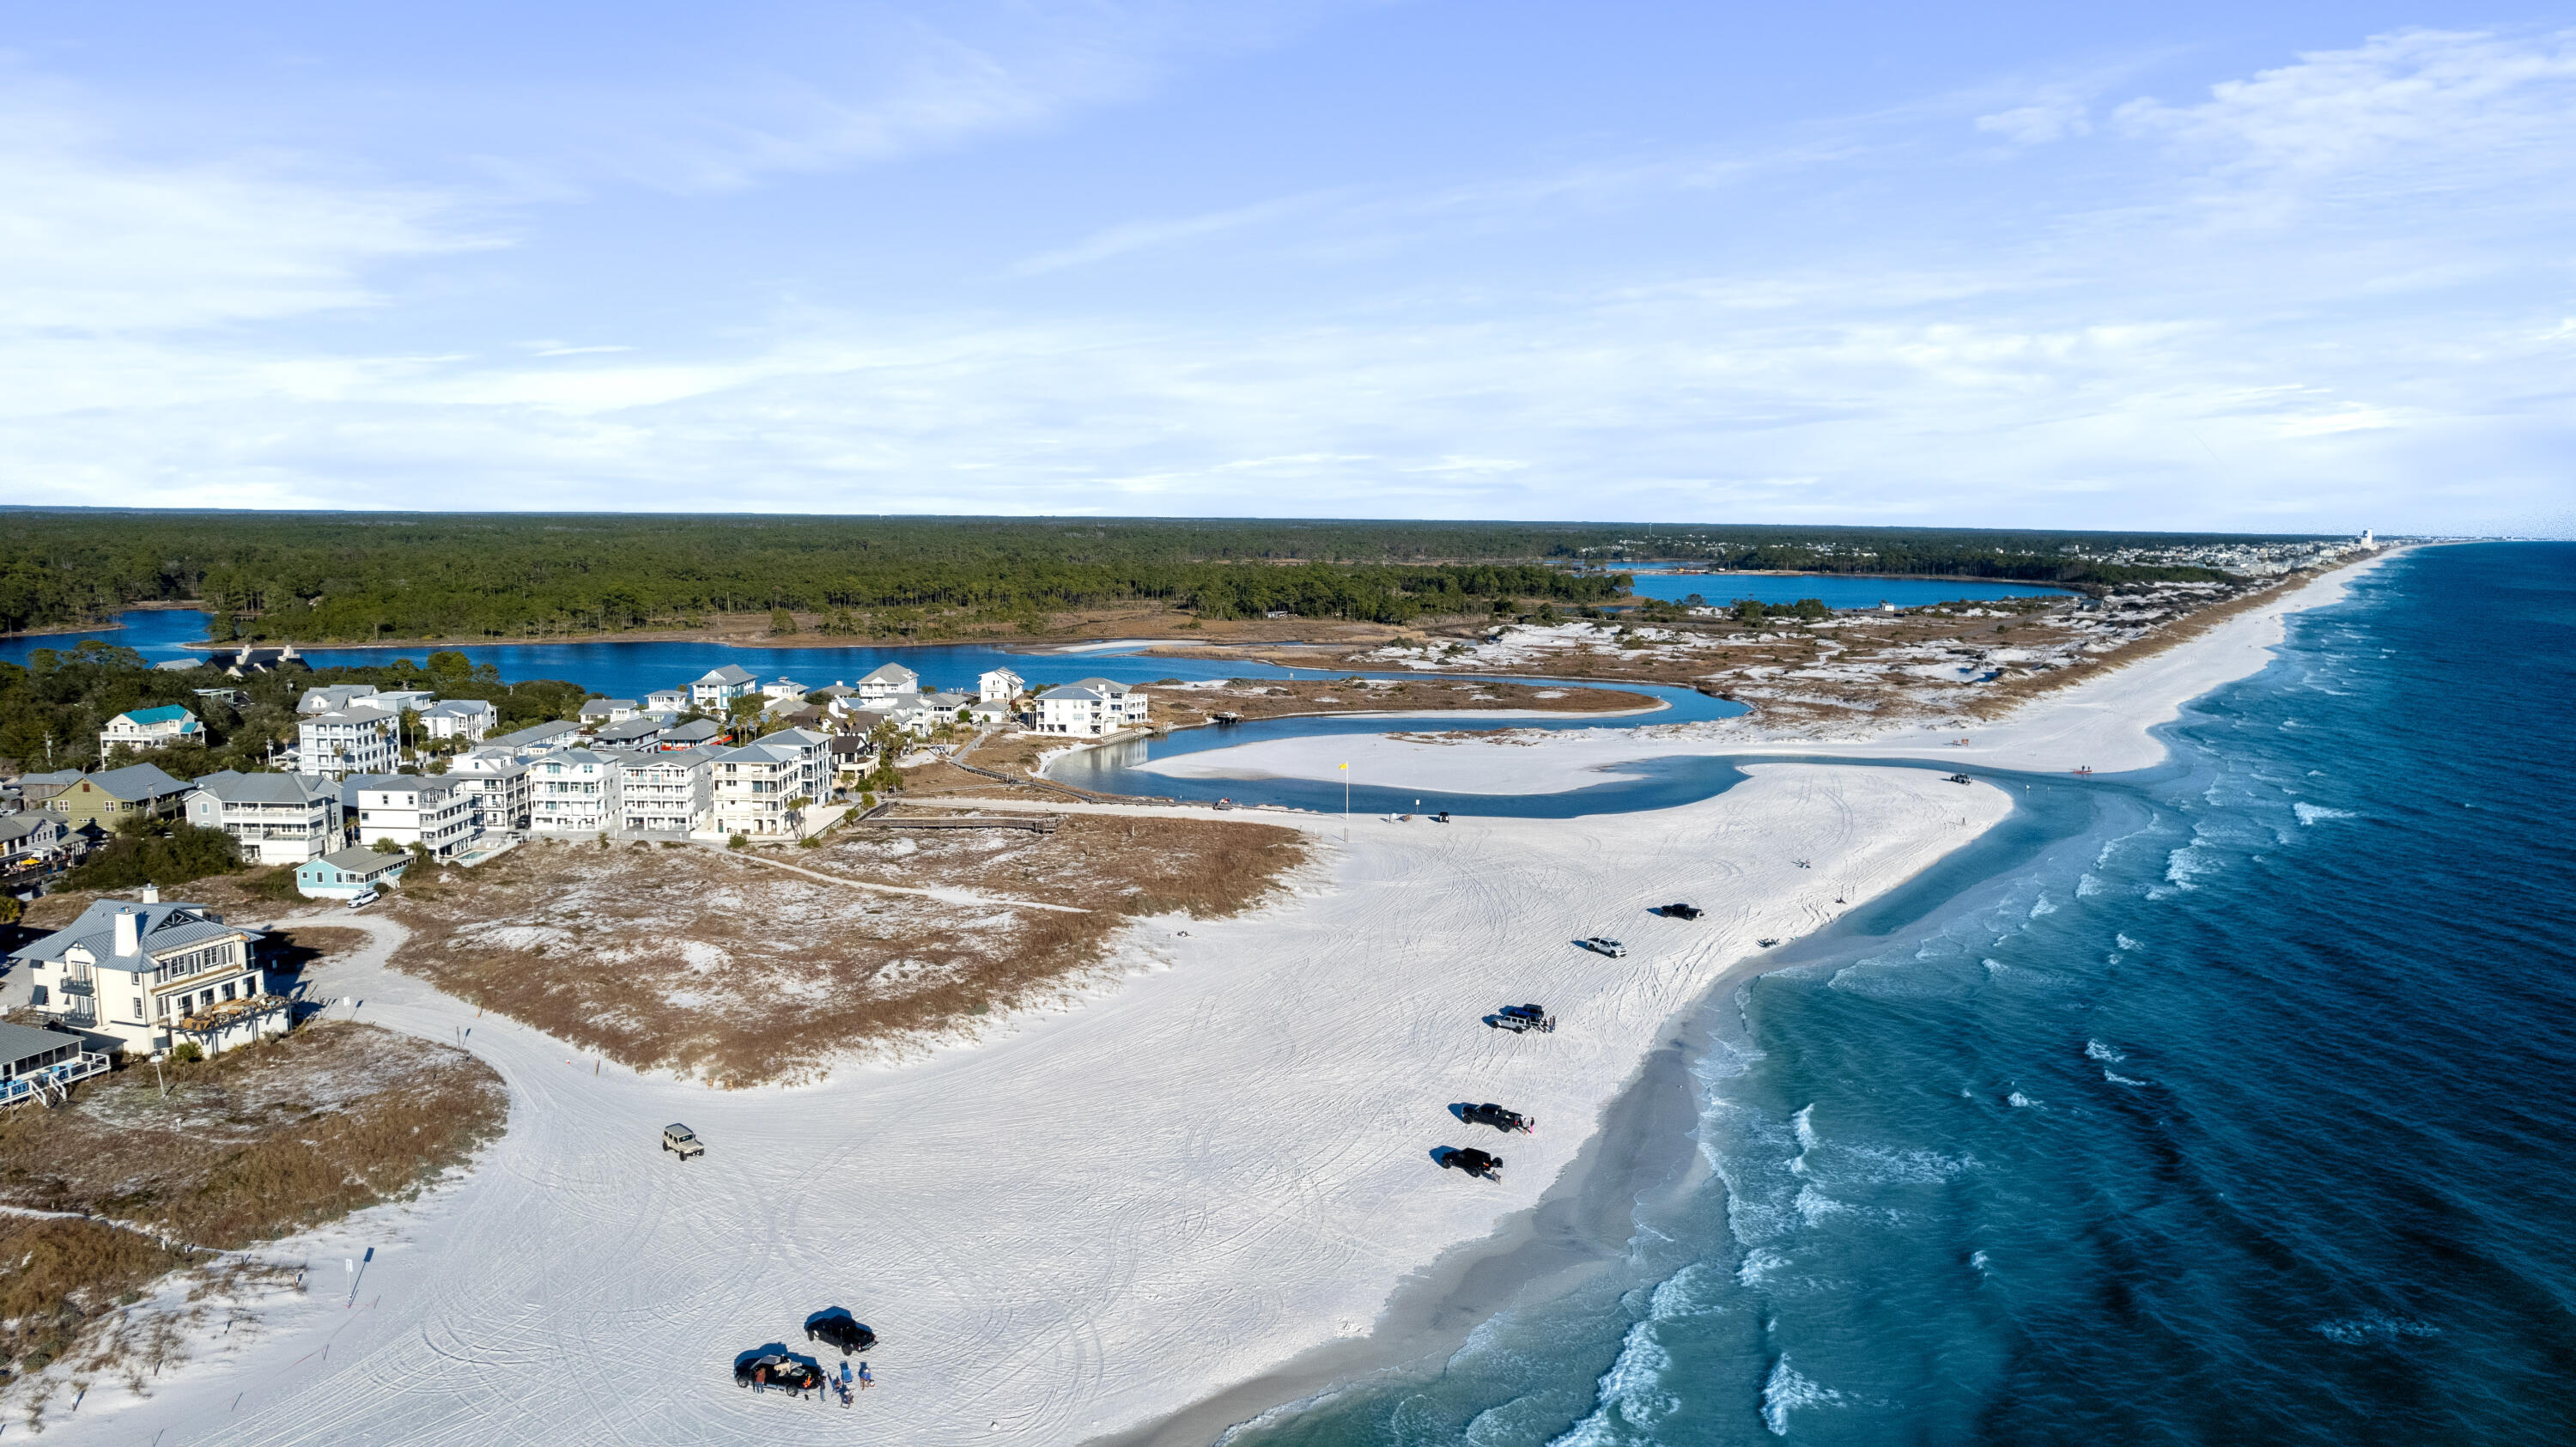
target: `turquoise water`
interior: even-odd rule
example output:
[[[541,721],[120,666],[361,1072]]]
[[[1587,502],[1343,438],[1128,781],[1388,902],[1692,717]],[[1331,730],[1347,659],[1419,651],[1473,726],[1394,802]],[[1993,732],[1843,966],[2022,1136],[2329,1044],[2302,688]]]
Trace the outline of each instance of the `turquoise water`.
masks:
[[[1262,1446],[1699,1444],[2560,1443],[2576,1440],[2576,1122],[2576,958],[2564,931],[2576,884],[2561,770],[2576,694],[2576,546],[2488,545],[2420,551],[2367,576],[2341,606],[2293,617],[2288,646],[2266,672],[2201,699],[2167,730],[2175,761],[2149,774],[2035,786],[2022,813],[1972,856],[1925,876],[1704,1012],[1696,1139],[1674,1144],[1706,1174],[1641,1214],[1623,1260],[1585,1290],[1490,1321],[1435,1377],[1352,1388],[1236,1440]]]
[[[1678,602],[1695,593],[1711,604],[1722,605],[1741,599],[1786,604],[1814,597],[1834,609],[1871,609],[1885,602],[1901,609],[1953,601],[1992,601],[2012,598],[2064,596],[2065,590],[2034,585],[1981,581],[1839,575],[1707,574],[1673,574],[1647,566],[1635,569],[1635,595]]]

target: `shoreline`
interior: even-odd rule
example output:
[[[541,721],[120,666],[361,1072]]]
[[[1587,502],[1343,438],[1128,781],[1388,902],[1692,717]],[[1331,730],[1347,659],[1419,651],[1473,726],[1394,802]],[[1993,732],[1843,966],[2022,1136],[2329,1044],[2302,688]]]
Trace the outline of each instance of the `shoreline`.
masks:
[[[1314,1349],[1250,1380],[1230,1386],[1148,1427],[1090,1439],[1082,1447],[1182,1447],[1223,1441],[1236,1429],[1265,1422],[1381,1378],[1401,1377],[1463,1346],[1480,1324],[1511,1308],[1559,1299],[1622,1258],[1636,1215],[1687,1186],[1697,1163],[1699,1118],[1687,1068],[1711,1047],[1707,1011],[1726,994],[1758,976],[1802,961],[1755,955],[1725,973],[1663,1028],[1635,1074],[1603,1108],[1593,1138],[1533,1206],[1503,1222],[1488,1238],[1455,1246],[1401,1284],[1369,1338]],[[2262,669],[2285,632],[2287,614],[2340,603],[2353,581],[2407,550],[2400,546],[2318,577],[2288,594],[2130,666],[2139,669],[2179,654],[2204,653],[2201,669],[2162,671],[2167,689],[2198,685],[2133,726],[2148,738],[2195,699]],[[2207,654],[2231,629],[2255,632],[2262,660],[2212,679]],[[1530,1277],[1510,1292],[1479,1293],[1479,1273],[1500,1274],[1530,1268]],[[2031,700],[2017,713],[2036,713],[2068,704],[2073,689]],[[1591,1234],[1545,1229],[1552,1210],[1571,1224],[1590,1218]],[[1681,1118],[1662,1158],[1651,1155],[1657,1129]],[[1773,745],[1774,752],[1815,752],[1814,742]],[[1611,1203],[1625,1207],[1626,1228],[1606,1214]],[[1863,902],[1883,900],[1907,881],[1898,881]],[[2153,740],[2157,763],[2171,756],[2159,740]],[[1758,752],[1740,743],[1732,752]]]

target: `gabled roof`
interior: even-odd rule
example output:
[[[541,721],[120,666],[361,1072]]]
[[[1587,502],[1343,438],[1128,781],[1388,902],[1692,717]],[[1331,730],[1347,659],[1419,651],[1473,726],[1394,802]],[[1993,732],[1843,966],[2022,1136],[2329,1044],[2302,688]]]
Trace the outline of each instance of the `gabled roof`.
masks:
[[[459,717],[483,714],[497,714],[497,707],[489,701],[476,699],[440,700],[421,712],[423,717]]]
[[[710,740],[720,735],[723,731],[722,725],[712,719],[696,719],[671,725],[663,735],[664,742],[696,742]]]
[[[344,709],[305,718],[302,722],[312,724],[324,724],[341,723],[347,724],[382,723],[396,719],[396,714],[385,709],[356,705]]]
[[[1106,697],[1120,697],[1134,690],[1134,686],[1106,678],[1094,676],[1076,680],[1067,687],[1090,689]]]
[[[11,952],[10,958],[23,961],[59,961],[75,946],[85,947],[97,960],[114,960],[114,919],[119,913],[132,912],[142,917],[137,927],[145,952],[160,952],[243,933],[256,940],[266,932],[248,927],[227,925],[209,916],[206,905],[174,902],[142,903],[104,899],[93,902],[72,924]]]
[[[632,710],[638,707],[637,701],[632,699],[604,698],[595,698],[585,701],[580,710],[583,717],[596,715],[603,716],[618,710]]]
[[[888,663],[870,672],[861,679],[861,685],[873,682],[900,683],[909,682],[918,684],[919,674],[898,664]]]
[[[299,774],[226,770],[195,779],[194,787],[226,803],[298,805],[308,803],[330,792],[321,782]]]
[[[47,824],[68,828],[68,819],[49,810],[38,809],[0,816],[0,845],[24,838]]]
[[[727,664],[711,670],[696,680],[696,684],[716,684],[737,686],[755,682],[757,676],[737,665]]]
[[[660,719],[648,715],[635,717],[606,725],[596,731],[595,738],[604,745],[658,736],[666,726]]]
[[[188,787],[153,764],[137,764],[86,775],[87,783],[123,802],[137,802],[184,791]]]

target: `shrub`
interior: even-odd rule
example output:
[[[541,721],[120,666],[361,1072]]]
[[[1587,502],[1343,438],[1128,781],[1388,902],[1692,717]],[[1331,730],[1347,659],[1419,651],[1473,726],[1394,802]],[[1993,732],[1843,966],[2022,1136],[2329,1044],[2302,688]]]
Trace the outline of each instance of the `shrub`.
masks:
[[[171,1051],[170,1059],[175,1064],[195,1064],[205,1059],[205,1053],[201,1045],[196,1042],[182,1042]]]
[[[252,892],[263,898],[284,902],[297,902],[306,899],[300,889],[296,866],[286,865],[274,868],[258,878],[251,886]]]
[[[746,834],[736,833],[729,838],[727,848],[734,850],[740,850],[746,848],[749,842]]]
[[[168,889],[205,876],[237,872],[241,867],[237,842],[223,831],[178,823],[163,831],[132,823],[121,827],[108,844],[64,877],[67,888],[104,891],[150,884]]]

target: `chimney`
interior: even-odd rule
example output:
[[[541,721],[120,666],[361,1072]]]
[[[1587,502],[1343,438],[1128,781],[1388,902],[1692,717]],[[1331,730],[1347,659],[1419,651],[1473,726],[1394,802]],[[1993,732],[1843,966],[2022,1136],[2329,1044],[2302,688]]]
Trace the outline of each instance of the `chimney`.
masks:
[[[147,904],[154,904],[159,902],[159,896],[157,884],[147,882],[142,888],[141,897],[141,902]]]
[[[139,916],[131,910],[121,910],[114,916],[114,954],[119,957],[131,957],[139,953]]]

